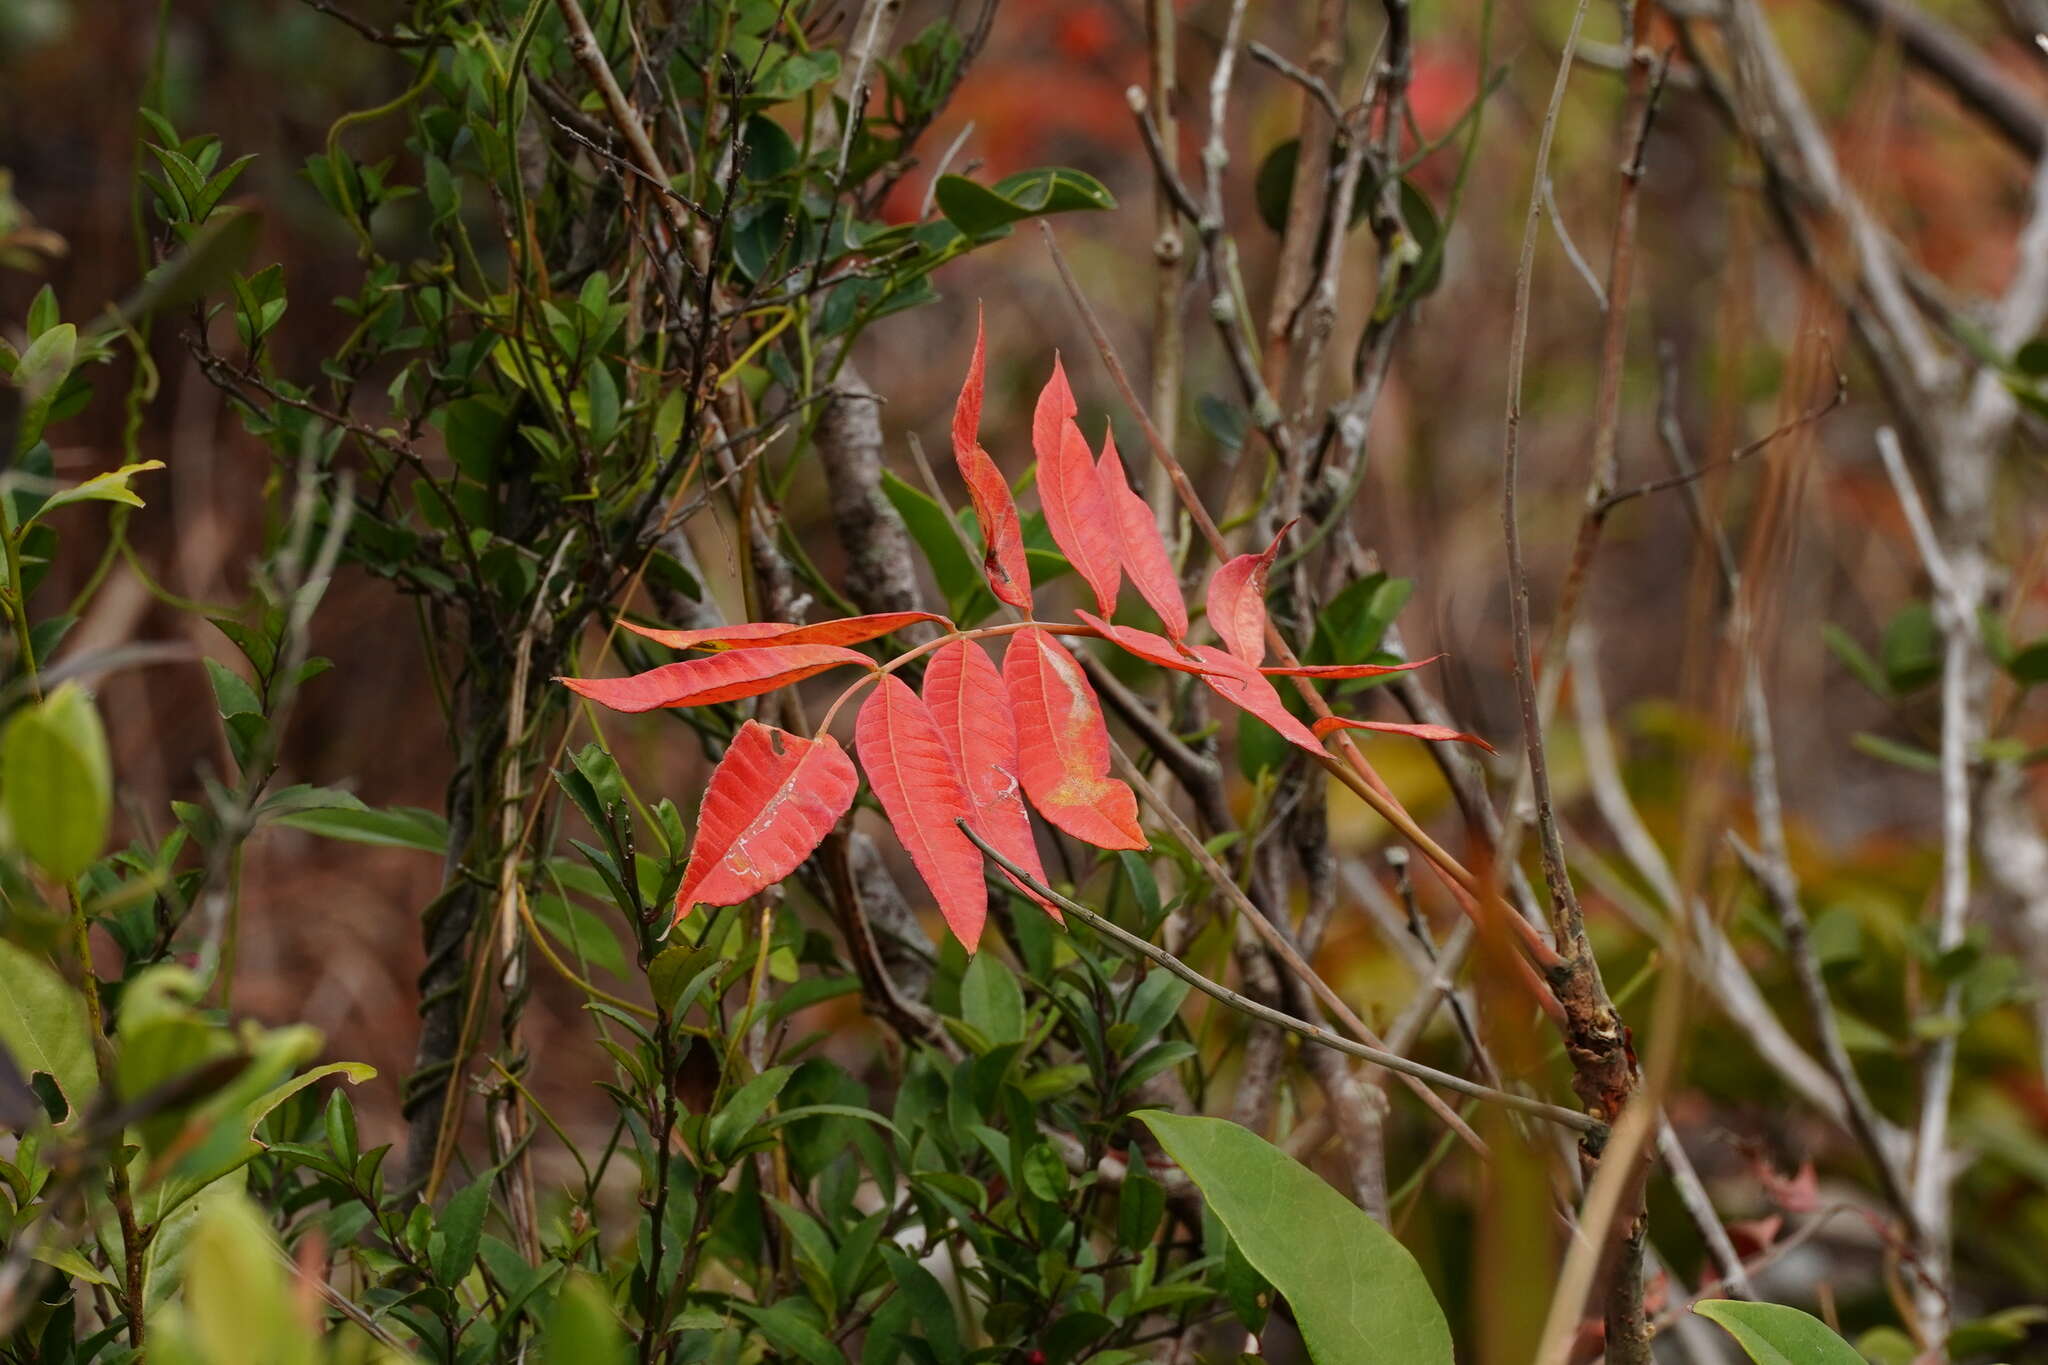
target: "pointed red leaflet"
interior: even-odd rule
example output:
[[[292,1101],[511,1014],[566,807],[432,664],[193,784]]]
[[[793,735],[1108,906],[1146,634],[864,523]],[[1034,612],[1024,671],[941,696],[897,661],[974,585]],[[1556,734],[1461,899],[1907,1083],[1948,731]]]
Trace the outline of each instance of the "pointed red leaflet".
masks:
[[[1289,711],[1272,683],[1257,669],[1236,656],[1214,646],[1195,646],[1203,662],[1214,670],[1199,676],[1219,696],[1269,725],[1285,739],[1308,751],[1319,755],[1325,753],[1318,736]]]
[[[1268,676],[1294,676],[1329,679],[1344,679],[1381,676],[1399,673],[1424,667],[1445,657],[1442,653],[1429,658],[1392,665],[1367,664],[1262,666],[1258,671]]]
[[[1491,752],[1498,752],[1491,744],[1476,735],[1429,723],[1399,723],[1366,721],[1332,716],[1315,720],[1313,728],[1317,736],[1326,736],[1339,730],[1353,729],[1404,735],[1434,742],[1465,742],[1475,744]]]
[[[810,624],[756,622],[690,630],[673,630],[643,626],[622,618],[618,624],[625,629],[657,643],[678,649],[746,649],[777,645],[814,644],[851,645],[875,640],[915,623],[926,622],[950,626],[946,618],[919,610],[858,616]]]
[[[984,575],[997,598],[1029,614],[1032,606],[1031,586],[1017,509],[1008,484],[997,465],[978,442],[978,426],[984,391],[985,340],[978,312],[976,340],[967,377],[957,399],[952,424],[952,441],[955,458],[984,537]]]
[[[925,668],[922,695],[955,762],[975,812],[972,824],[979,834],[1043,885],[1046,881],[1022,792],[1017,724],[1000,671],[978,643],[958,639],[939,648]],[[1059,908],[1011,877],[1021,890],[1059,922],[1062,918]]]
[[[973,821],[976,813],[930,708],[895,675],[884,675],[859,712],[855,732],[856,746],[870,785],[955,936],[970,953],[976,948],[987,914],[982,852],[960,831],[958,820]]]
[[[1033,415],[1033,446],[1037,459],[1037,484],[1049,531],[1074,569],[1092,589],[1101,616],[1113,616],[1121,574],[1120,538],[1115,514],[1098,475],[1094,458],[1073,417],[1077,410],[1057,355],[1052,376],[1039,396]]]
[[[1020,777],[1033,806],[1053,825],[1084,841],[1106,849],[1141,849],[1148,846],[1138,823],[1135,795],[1127,785],[1110,775],[1110,741],[1100,705],[1078,662],[1055,639],[1034,628],[1013,635],[1004,655],[1003,676],[1016,717],[1020,741]]]
[[[830,734],[812,740],[751,720],[742,726],[710,779],[702,802],[687,869],[677,894],[675,915],[680,918],[697,905],[734,905],[790,875],[810,855],[851,805],[859,780],[851,761]]]
[[[872,668],[874,661],[848,648],[826,644],[796,644],[732,650],[691,658],[628,677],[603,679],[557,679],[572,690],[619,712],[636,713],[661,708],[699,706],[757,695],[797,682],[832,668],[849,664]]]
[[[1161,667],[1195,674],[1216,671],[1195,657],[1190,646],[1185,650],[1166,638],[1145,630],[1110,623],[1084,610],[1077,610],[1075,614],[1078,619],[1106,639],[1134,656]]]
[[[1267,576],[1288,527],[1284,526],[1264,553],[1238,555],[1221,566],[1212,575],[1205,592],[1210,626],[1232,654],[1255,667],[1265,658],[1267,614],[1264,602]]]
[[[1169,550],[1148,504],[1129,485],[1111,432],[1106,432],[1101,456],[1097,465],[1098,478],[1110,505],[1118,535],[1122,567],[1143,598],[1159,616],[1168,636],[1179,641],[1189,629],[1187,611]]]

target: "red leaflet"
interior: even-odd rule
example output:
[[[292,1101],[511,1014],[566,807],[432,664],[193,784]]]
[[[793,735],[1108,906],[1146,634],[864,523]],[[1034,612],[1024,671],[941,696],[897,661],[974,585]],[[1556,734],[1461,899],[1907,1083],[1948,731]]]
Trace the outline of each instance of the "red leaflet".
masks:
[[[1078,574],[1092,587],[1101,616],[1113,615],[1121,574],[1120,537],[1117,518],[1097,472],[1093,455],[1073,418],[1077,410],[1057,355],[1053,373],[1038,399],[1033,418],[1033,444],[1038,462],[1037,484],[1049,531]]]
[[[854,740],[870,785],[955,936],[970,953],[976,948],[987,914],[982,852],[958,828],[958,820],[974,821],[976,813],[930,708],[895,675],[884,675],[858,714]]]
[[[1121,565],[1145,600],[1159,616],[1168,636],[1178,641],[1188,630],[1188,618],[1172,559],[1147,501],[1130,488],[1111,432],[1106,432],[1102,453],[1097,464],[1098,479],[1111,508],[1119,538]]]
[[[1178,646],[1166,638],[1144,630],[1110,623],[1084,610],[1077,610],[1075,614],[1080,621],[1108,640],[1135,656],[1162,667],[1195,674],[1215,671],[1194,656],[1191,647]]]
[[[926,622],[950,626],[945,617],[919,611],[909,611],[858,616],[811,624],[796,624],[769,622],[747,623],[684,631],[645,627],[621,618],[618,625],[645,638],[676,649],[758,648],[770,645],[819,644],[852,645],[877,639],[915,623]]]
[[[1490,752],[1498,752],[1491,744],[1478,736],[1435,724],[1374,722],[1332,716],[1315,720],[1313,727],[1315,734],[1320,737],[1344,729],[1354,729],[1405,735],[1433,742],[1466,742],[1478,745]]]
[[[955,458],[984,536],[984,574],[997,598],[1028,613],[1032,605],[1031,587],[1018,513],[1008,484],[993,460],[978,443],[978,423],[983,399],[985,342],[978,313],[976,339],[967,377],[957,400],[952,425],[952,440]]]
[[[1203,662],[1214,670],[1201,675],[1203,681],[1219,696],[1269,725],[1283,738],[1312,753],[1320,755],[1325,752],[1317,735],[1288,710],[1274,686],[1260,671],[1236,656],[1214,646],[1203,645],[1195,647]]]
[[[1210,625],[1230,652],[1255,667],[1265,659],[1267,614],[1264,602],[1267,575],[1288,528],[1284,526],[1264,553],[1239,555],[1222,565],[1212,575],[1205,592]]]
[[[1341,679],[1381,676],[1408,671],[1426,666],[1445,656],[1441,654],[1424,659],[1393,665],[1360,664],[1324,665],[1263,666],[1258,671],[1268,676],[1297,676],[1314,678]]]
[[[1029,800],[1050,823],[1079,839],[1107,849],[1141,849],[1148,846],[1138,825],[1135,795],[1127,785],[1110,775],[1110,742],[1099,703],[1078,662],[1056,640],[1032,628],[1014,635],[1004,654],[1003,676],[1014,711],[1020,738],[1020,777]]]
[[[1042,883],[1046,881],[1022,794],[1017,727],[1000,671],[979,644],[962,640],[947,643],[931,656],[924,675],[923,698],[958,769],[975,812],[972,825],[986,840]],[[1019,882],[1017,886],[1057,920],[1062,919],[1059,909]]]
[[[604,679],[556,679],[579,694],[620,712],[637,713],[661,708],[705,705],[761,694],[810,677],[834,667],[850,664],[872,668],[874,661],[848,648],[825,644],[795,644],[731,650],[692,658],[628,677]]]
[[[703,799],[686,872],[676,896],[677,919],[698,905],[734,905],[788,876],[807,858],[851,805],[859,780],[851,760],[829,734],[812,740],[751,720],[742,726],[711,777]]]

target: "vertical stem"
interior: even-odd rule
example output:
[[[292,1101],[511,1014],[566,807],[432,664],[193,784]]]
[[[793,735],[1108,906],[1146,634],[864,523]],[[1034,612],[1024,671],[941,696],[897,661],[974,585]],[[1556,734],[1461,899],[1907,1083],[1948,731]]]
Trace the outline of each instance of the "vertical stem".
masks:
[[[1177,439],[1182,360],[1179,302],[1185,246],[1177,212],[1165,181],[1154,178],[1154,256],[1156,269],[1153,316],[1151,409],[1153,423],[1170,449]],[[1179,148],[1176,53],[1177,21],[1174,0],[1148,0],[1146,12],[1150,44],[1151,104],[1165,155],[1177,157]],[[1146,496],[1156,518],[1170,531],[1174,517],[1174,492],[1168,469],[1154,461],[1146,475]]]

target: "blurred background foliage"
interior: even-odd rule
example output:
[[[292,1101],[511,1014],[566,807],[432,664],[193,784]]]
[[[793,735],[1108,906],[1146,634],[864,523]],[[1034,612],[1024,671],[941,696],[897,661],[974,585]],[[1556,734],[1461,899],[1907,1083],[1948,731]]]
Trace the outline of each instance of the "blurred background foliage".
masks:
[[[1959,980],[1966,1008],[1955,1110],[1960,1317],[1990,1320],[1978,1359],[2048,1359],[2025,1308],[2048,1299],[2048,1123],[2038,962],[1991,915],[1963,952],[1937,950],[1922,925],[1939,876],[1935,638],[1927,579],[1871,443],[1884,412],[1845,335],[1776,236],[1756,178],[1681,58],[1663,94],[1642,192],[1637,304],[1618,443],[1635,480],[1660,476],[1660,407],[1713,459],[1815,405],[1814,371],[1845,367],[1849,401],[1716,487],[1719,515],[1740,525],[1772,476],[1794,481],[1767,664],[1791,848],[1844,1039],[1878,1109],[1904,1117],[1928,998]],[[252,156],[222,201],[264,210],[255,261],[276,263],[291,305],[264,343],[268,370],[308,387],[365,326],[365,244],[392,261],[430,253],[436,189],[405,149],[405,119],[336,120],[405,96],[410,67],[313,5],[226,0],[117,5],[11,0],[0,21],[0,315],[22,320],[47,284],[63,317],[84,323],[143,276],[137,241],[158,234],[144,143],[217,136],[218,167]],[[1417,8],[1412,109],[1423,146],[1455,131],[1482,89],[1491,91],[1469,176],[1448,148],[1414,166],[1412,185],[1440,213],[1460,193],[1437,284],[1404,338],[1375,418],[1355,536],[1412,595],[1393,609],[1409,656],[1448,652],[1436,679],[1458,723],[1507,746],[1518,730],[1496,507],[1504,362],[1529,159],[1569,16],[1567,5],[1501,7],[1486,40],[1477,3]],[[1699,639],[1700,550],[1685,505],[1669,493],[1617,508],[1582,611],[1603,694],[1590,713],[1567,700],[1552,736],[1554,776],[1610,988],[1642,1007],[1660,967],[1654,896],[1595,813],[1606,745],[1651,838],[1680,849],[1700,783],[1731,785],[1741,748],[1702,704],[1723,661]],[[996,6],[972,75],[923,133],[921,155],[872,207],[878,231],[928,214],[934,157],[986,183],[1038,166],[1072,166],[1118,207],[1059,218],[1064,248],[1121,353],[1144,358],[1151,330],[1152,177],[1123,93],[1148,78],[1145,20],[1136,4],[1040,0]],[[158,379],[135,427],[119,401],[61,411],[47,433],[54,476],[77,482],[134,459],[163,461],[126,525],[134,557],[112,567],[64,649],[166,640],[238,669],[244,656],[178,599],[228,604],[277,589],[274,557],[292,530],[274,483],[289,472],[166,327],[148,339]],[[235,1007],[272,1029],[317,1029],[330,1059],[372,1064],[383,1079],[351,1088],[363,1148],[402,1139],[399,1078],[415,1061],[420,910],[443,886],[431,835],[336,842],[312,819],[271,823],[239,853]],[[1751,1023],[1698,1000],[1689,1009],[1670,1111],[1744,1254],[1831,1214],[1760,1280],[1771,1297],[1825,1308],[1876,1359],[1899,1359],[1897,1265],[1866,1218],[1870,1174],[1854,1147],[1756,1060]],[[1768,14],[1859,189],[1937,296],[1993,293],[2013,275],[2030,168],[1865,24],[1817,0],[1776,0]],[[305,680],[277,746],[278,783],[342,789],[373,810],[439,810],[455,768],[429,622],[357,552],[320,603],[305,651],[336,666]],[[906,434],[937,450],[981,307],[991,334],[987,445],[1019,467],[1028,402],[1050,349],[1066,354],[1085,412],[1117,409],[1035,233],[1021,231],[943,266],[931,301],[863,330],[855,355],[879,394],[890,464],[912,485]],[[1389,1139],[1393,1171],[1425,1170],[1426,1197],[1398,1200],[1396,1223],[1461,1335],[1495,1360],[1516,1358],[1489,1321],[1541,1313],[1558,1247],[1548,1229],[1506,1226],[1478,1173],[1453,1158],[1426,1167],[1430,1130],[1404,1126]],[[1553,234],[1545,237],[1530,320],[1523,515],[1536,584],[1563,578],[1584,493],[1584,448],[1599,370],[1601,310]],[[117,847],[244,765],[230,709],[198,667],[110,672],[100,683]],[[2048,580],[2038,417],[2001,475],[1999,548],[2012,575],[1992,618],[2006,655],[1994,697],[1996,740],[2040,819],[2048,738]],[[615,1112],[591,1081],[610,1065],[571,985],[536,971],[524,1025],[533,1096],[579,1148],[603,1148]],[[1552,170],[1559,217],[1597,262],[1613,204],[1618,48],[1595,45],[1564,102]],[[1257,170],[1298,124],[1301,92],[1268,69],[1240,72],[1225,185],[1250,296],[1265,297],[1278,238],[1259,229]],[[1243,511],[1254,491],[1234,474],[1250,420],[1212,333],[1191,328],[1178,449],[1219,510]],[[1359,916],[1340,916],[1318,956],[1325,976],[1376,1026],[1396,1018],[1417,988],[1418,964]],[[635,790],[693,813],[709,760],[672,722],[606,720],[605,735]],[[1697,879],[1767,1001],[1797,999],[1778,924],[1739,868],[1717,861]],[[887,1031],[845,996],[803,1006],[823,1056],[869,1083],[896,1067]],[[2045,81],[2022,14],[1953,0],[1938,10],[2037,98]],[[1331,841],[1386,905],[1405,887],[1376,818],[1333,791]],[[827,582],[847,573],[822,482],[799,468],[781,491],[780,512]],[[747,549],[728,522],[692,534],[704,601],[729,620],[744,615]],[[1454,827],[1447,791],[1424,753],[1391,747],[1375,761],[1417,816]],[[630,932],[601,925],[581,965],[604,990],[645,997]],[[1650,1192],[1659,1249],[1686,1283],[1700,1280],[1706,1256],[1661,1179]],[[1183,89],[1203,90],[1227,5],[1180,3]],[[101,545],[76,530],[48,568],[48,596],[66,599],[93,575]],[[1307,6],[1255,5],[1250,34],[1285,54],[1306,45]],[[539,922],[574,939],[605,894],[580,872]],[[533,1147],[543,1187],[582,1178],[552,1133]],[[321,183],[339,133],[356,168],[401,165],[381,196],[374,172]],[[115,345],[92,380],[106,395],[129,390],[135,359]],[[963,962],[942,960],[938,1007],[958,1016]],[[1375,302],[1365,289],[1340,300],[1339,332],[1356,333]],[[1461,1043],[1444,1015],[1419,1048],[1449,1062]],[[899,32],[974,14],[913,2]],[[1249,812],[1261,792],[1253,762],[1232,777],[1232,802]],[[1456,911],[1418,882],[1422,919],[1445,931]],[[830,949],[794,929],[788,967]],[[1230,1078],[1223,1038],[1194,1036],[1205,1057]],[[1350,41],[1369,47],[1378,19],[1360,10]],[[1612,44],[1612,16],[1597,8],[1588,31]],[[600,296],[577,327],[611,327]],[[1286,1095],[1271,1137],[1297,1125]]]

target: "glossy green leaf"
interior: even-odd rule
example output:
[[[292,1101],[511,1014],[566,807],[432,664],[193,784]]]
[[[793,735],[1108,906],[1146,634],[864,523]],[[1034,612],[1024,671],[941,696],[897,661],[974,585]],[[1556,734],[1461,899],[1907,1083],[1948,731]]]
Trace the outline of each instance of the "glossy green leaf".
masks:
[[[1705,1300],[1694,1305],[1694,1311],[1725,1329],[1757,1365],[1864,1365],[1861,1355],[1821,1321],[1797,1309],[1781,1305],[1733,1300]]]
[[[1250,1131],[1224,1120],[1148,1110],[1137,1114],[1199,1188],[1252,1267],[1287,1298],[1316,1365],[1452,1365],[1451,1333],[1418,1264],[1393,1236],[1314,1173]]]
[[[1080,210],[1106,210],[1116,207],[1115,197],[1095,178],[1070,168],[1046,168],[1015,173],[989,187],[959,175],[942,175],[935,190],[936,203],[946,219],[972,240],[998,235],[1016,222],[1043,215]]]

